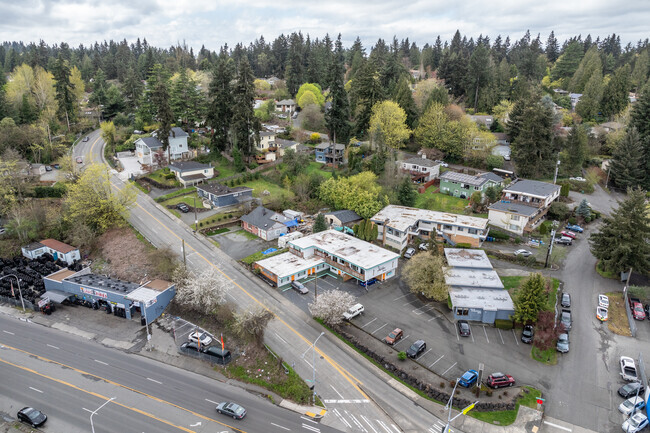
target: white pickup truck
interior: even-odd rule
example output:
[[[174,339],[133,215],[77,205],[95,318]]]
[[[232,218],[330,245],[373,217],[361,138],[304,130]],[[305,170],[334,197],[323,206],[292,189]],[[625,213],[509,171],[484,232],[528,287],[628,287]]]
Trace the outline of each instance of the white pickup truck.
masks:
[[[358,303],[351,307],[344,313],[343,314],[343,318],[346,320],[350,320],[358,315],[363,314],[364,310],[364,306],[362,304]]]

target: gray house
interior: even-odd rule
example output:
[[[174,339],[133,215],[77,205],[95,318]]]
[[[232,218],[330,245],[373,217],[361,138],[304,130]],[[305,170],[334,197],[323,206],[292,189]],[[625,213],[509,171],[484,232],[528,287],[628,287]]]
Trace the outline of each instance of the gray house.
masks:
[[[221,184],[215,183],[197,185],[196,187],[198,195],[208,200],[212,206],[217,208],[226,206],[235,205],[252,200],[252,189],[247,187],[240,186],[231,188]]]
[[[325,219],[328,224],[340,227],[345,226],[350,227],[362,220],[362,218],[355,212],[351,210],[341,210],[332,212],[324,214]]]
[[[289,225],[296,225],[295,220],[261,206],[259,206],[248,214],[241,217],[242,227],[245,230],[267,241],[276,239],[282,235],[288,233],[289,229]]]

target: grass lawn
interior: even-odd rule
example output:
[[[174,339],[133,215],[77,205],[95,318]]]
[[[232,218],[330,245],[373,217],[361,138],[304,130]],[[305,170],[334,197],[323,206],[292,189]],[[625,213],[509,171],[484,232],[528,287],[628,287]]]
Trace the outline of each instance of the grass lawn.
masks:
[[[196,188],[192,186],[193,187],[190,187],[175,191],[157,198],[156,201],[160,203],[169,199],[176,196],[182,195],[196,191]]]
[[[207,231],[206,234],[207,236],[211,236],[227,232],[231,231],[229,229],[229,228],[224,227],[219,229]]]
[[[596,270],[598,274],[605,278],[612,279],[617,279],[618,277],[615,272],[609,271],[602,269],[600,260],[598,261],[596,265]]]
[[[291,199],[294,195],[293,191],[289,191],[280,186],[266,180],[260,178],[243,183],[242,185],[252,188],[254,197],[262,197],[264,203],[268,202],[272,197],[283,196]],[[266,189],[270,194],[266,196],[261,195]]]
[[[491,412],[483,412],[469,411],[469,415],[484,422],[504,426],[512,424],[516,419],[520,404],[535,409],[537,406],[536,399],[541,396],[541,391],[528,386],[522,388],[514,410]]]
[[[194,207],[196,202],[196,206],[198,208],[202,207],[202,198],[198,196],[195,189],[194,191],[188,194],[172,198],[160,204],[165,206],[170,205],[175,205],[180,203],[184,203],[189,206]]]
[[[423,194],[418,194],[414,207],[419,208],[452,213],[463,214],[465,209],[468,205],[468,200],[455,197],[446,194],[434,193],[435,188],[431,187]],[[475,214],[474,216],[487,218],[487,214]]]
[[[326,179],[332,177],[332,173],[331,169],[325,170],[320,169],[325,165],[314,161],[312,161],[306,168],[305,172],[309,175],[313,173],[317,173],[326,178]]]
[[[557,364],[557,352],[555,347],[553,347],[544,351],[541,351],[537,348],[533,346],[531,350],[531,357],[535,360],[542,363],[549,365],[553,365]]]
[[[241,261],[249,265],[259,260],[265,259],[268,258],[287,252],[289,250],[286,248],[282,248],[284,249],[280,249],[275,252],[267,254],[266,255],[262,254],[262,251],[252,254],[242,259]]]
[[[162,169],[155,171],[152,173],[145,176],[163,185],[174,187],[178,187],[181,186],[180,182],[174,177],[170,179],[166,179]]]
[[[233,164],[225,158],[222,157],[213,163],[215,171],[219,172],[218,176],[215,176],[215,179],[219,179],[232,176],[236,173],[235,172]]]
[[[607,322],[609,330],[618,335],[631,336],[631,333],[625,309],[623,293],[621,292],[611,292],[606,294],[609,298],[608,320]]]
[[[504,289],[508,291],[513,299],[515,299],[522,283],[528,277],[520,276],[507,276],[505,277],[501,277],[501,280],[504,286]],[[552,277],[552,290],[548,292],[546,311],[553,311],[556,303],[557,297],[557,293],[559,286],[559,280]]]

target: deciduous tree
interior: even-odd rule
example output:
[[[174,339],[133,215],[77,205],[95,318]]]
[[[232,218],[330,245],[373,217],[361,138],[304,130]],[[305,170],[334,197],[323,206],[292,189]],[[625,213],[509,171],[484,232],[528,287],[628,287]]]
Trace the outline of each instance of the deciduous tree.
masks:
[[[261,307],[250,308],[240,313],[235,313],[234,319],[234,330],[240,337],[244,337],[248,336],[252,337],[254,342],[260,346],[263,344],[264,334],[268,324],[274,317],[274,314],[269,310]]]
[[[406,125],[406,114],[402,108],[395,102],[386,100],[381,102],[376,103],[372,110],[369,126],[371,137],[378,139],[387,146],[394,149],[398,149],[403,147],[405,141],[409,138],[411,131]]]
[[[175,298],[178,303],[190,309],[203,314],[212,314],[218,307],[226,302],[226,298],[231,286],[230,282],[219,272],[214,267],[210,267],[199,275],[191,273],[179,280],[176,288],[177,292]],[[178,272],[174,275],[178,279]]]
[[[412,257],[404,267],[402,274],[412,293],[419,294],[439,302],[447,300],[448,294],[448,287],[445,281],[446,270],[444,260],[442,256],[425,253],[418,253]]]
[[[376,175],[371,172],[366,171],[357,175],[337,179],[331,178],[324,182],[321,186],[319,194],[320,198],[328,204],[336,209],[349,209],[354,211],[363,218],[370,218],[382,208],[388,204],[385,196],[382,195],[381,188],[376,181]]]
[[[322,320],[329,325],[337,325],[343,321],[343,315],[350,307],[356,303],[356,298],[350,294],[337,289],[335,289],[319,294],[315,302],[308,304],[309,311],[313,316]]]

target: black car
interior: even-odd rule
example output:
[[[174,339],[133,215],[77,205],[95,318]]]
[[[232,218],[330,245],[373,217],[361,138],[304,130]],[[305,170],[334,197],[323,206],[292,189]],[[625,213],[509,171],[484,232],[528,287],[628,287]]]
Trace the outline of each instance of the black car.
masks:
[[[521,340],[523,343],[530,344],[532,343],[534,334],[534,330],[532,325],[525,325],[522,332]]]
[[[47,420],[47,416],[39,410],[29,407],[25,407],[18,412],[17,417],[19,421],[29,424],[36,428],[44,424]]]
[[[650,304],[645,304],[644,309],[647,319],[650,320]]]
[[[190,210],[189,206],[188,206],[184,203],[180,203],[176,205],[176,207],[177,209],[184,213],[188,213]]]
[[[637,395],[637,389],[640,387],[638,391],[638,395],[643,395],[645,390],[644,385],[640,382],[632,382],[624,385],[618,389],[618,394],[625,399],[633,397]]]
[[[418,340],[412,344],[407,350],[406,352],[407,356],[414,359],[418,357],[426,348],[426,342],[423,340]]]
[[[48,172],[50,172],[54,169],[51,168],[53,167],[48,165],[44,167],[46,168],[44,169]]]
[[[202,352],[210,356],[219,364],[223,365],[227,364],[231,361],[232,357],[230,351],[227,349],[223,349],[220,347],[212,346],[202,348]]]
[[[459,320],[457,323],[458,330],[461,336],[465,337],[469,337],[471,334],[471,330],[470,326],[468,322],[464,320]]]
[[[570,294],[569,294],[565,292],[562,293],[561,302],[561,306],[565,308],[570,308],[571,306],[571,299]]]
[[[194,352],[198,353],[201,351],[197,343],[193,342],[189,341],[191,342],[186,342],[181,345],[180,349],[184,352]]]

